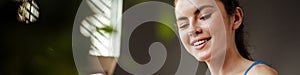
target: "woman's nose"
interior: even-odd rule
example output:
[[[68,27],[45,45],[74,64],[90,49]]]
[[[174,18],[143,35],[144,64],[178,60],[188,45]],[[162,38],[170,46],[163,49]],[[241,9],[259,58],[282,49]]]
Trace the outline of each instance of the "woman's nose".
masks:
[[[188,31],[189,36],[196,36],[202,33],[203,32],[201,26],[195,21],[191,21],[190,24],[189,29],[189,33]]]

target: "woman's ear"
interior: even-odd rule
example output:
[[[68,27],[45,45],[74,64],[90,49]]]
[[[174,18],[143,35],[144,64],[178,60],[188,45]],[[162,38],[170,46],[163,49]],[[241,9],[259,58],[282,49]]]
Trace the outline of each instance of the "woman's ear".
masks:
[[[242,8],[238,7],[236,7],[235,11],[233,16],[234,16],[233,28],[234,30],[238,29],[241,24],[242,24],[243,16],[243,12]]]

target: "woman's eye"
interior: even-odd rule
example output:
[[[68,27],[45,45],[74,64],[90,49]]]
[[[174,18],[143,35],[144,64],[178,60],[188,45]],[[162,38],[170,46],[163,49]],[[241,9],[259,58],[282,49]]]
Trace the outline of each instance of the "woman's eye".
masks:
[[[182,23],[184,24],[181,24],[179,28],[184,28],[188,26],[188,24],[186,23]]]
[[[210,18],[211,16],[211,14],[207,14],[209,15],[204,15],[200,17],[200,20],[206,20]]]

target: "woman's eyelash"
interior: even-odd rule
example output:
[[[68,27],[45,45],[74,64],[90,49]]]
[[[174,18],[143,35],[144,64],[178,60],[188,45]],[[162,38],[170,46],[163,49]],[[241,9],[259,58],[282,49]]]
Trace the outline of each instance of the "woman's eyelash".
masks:
[[[186,23],[182,23],[184,24],[181,24],[179,28],[184,28],[189,25]]]
[[[205,20],[210,18],[212,14],[208,14],[208,15],[201,16],[200,19],[201,20]]]

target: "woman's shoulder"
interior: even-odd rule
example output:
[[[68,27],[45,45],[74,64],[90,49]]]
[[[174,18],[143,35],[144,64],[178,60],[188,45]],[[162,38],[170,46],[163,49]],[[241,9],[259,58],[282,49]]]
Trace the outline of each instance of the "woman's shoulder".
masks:
[[[254,66],[253,67],[251,70],[250,69],[247,75],[278,75],[278,72],[276,70],[265,64],[258,64]]]

